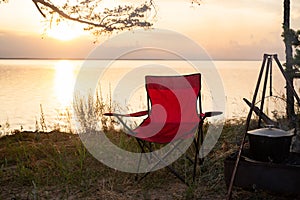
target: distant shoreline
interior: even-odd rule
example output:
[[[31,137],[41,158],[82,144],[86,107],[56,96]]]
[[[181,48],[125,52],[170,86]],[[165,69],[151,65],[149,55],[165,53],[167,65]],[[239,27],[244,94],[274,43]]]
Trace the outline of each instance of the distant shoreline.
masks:
[[[5,58],[7,57],[1,58],[0,56],[0,60],[170,60],[179,61],[183,61],[182,59],[178,59],[166,58],[167,59],[161,58],[146,58],[124,59],[119,59],[105,58],[101,59],[81,58],[22,58]],[[212,61],[262,61],[259,59],[246,59],[248,60],[242,59],[212,59]],[[210,60],[202,59],[204,60],[194,59],[185,59],[188,60],[198,61],[196,60],[203,61],[208,61]]]

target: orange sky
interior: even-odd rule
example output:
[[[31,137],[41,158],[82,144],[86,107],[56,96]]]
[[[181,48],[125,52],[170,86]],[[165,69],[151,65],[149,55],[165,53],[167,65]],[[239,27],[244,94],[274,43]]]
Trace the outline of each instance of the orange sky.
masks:
[[[281,36],[282,16],[282,7],[283,1],[265,0],[229,0],[225,1],[215,0],[203,0],[201,6],[192,7],[188,0],[155,0],[158,10],[157,18],[154,22],[154,28],[168,29],[185,35],[196,42],[201,46],[215,59],[240,59],[245,60],[252,59],[256,59],[260,60],[263,53],[278,53],[280,58],[283,58],[284,47]],[[57,58],[61,57],[84,58],[98,44],[93,44],[93,36],[84,35],[78,31],[73,29],[74,37],[81,36],[69,41],[63,41],[53,38],[59,35],[71,35],[59,28],[53,31],[52,35],[42,36],[43,28],[42,17],[30,0],[12,0],[7,4],[0,4],[0,57],[32,57]],[[295,0],[291,0],[291,24],[294,29],[300,29],[300,2]],[[100,42],[107,38],[99,38]]]

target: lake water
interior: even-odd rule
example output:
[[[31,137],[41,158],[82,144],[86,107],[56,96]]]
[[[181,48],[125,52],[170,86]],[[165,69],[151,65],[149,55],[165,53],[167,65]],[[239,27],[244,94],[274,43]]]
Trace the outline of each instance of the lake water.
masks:
[[[81,60],[0,60],[0,123],[3,127],[7,121],[10,125],[10,129],[14,129],[35,130],[36,121],[40,121],[41,111],[41,107],[47,126],[51,129],[57,121],[61,121],[62,113],[71,108],[74,92],[74,86],[81,68],[89,64]],[[89,61],[95,68],[89,70],[97,70],[91,73],[99,73],[99,69],[105,72],[105,76],[102,77],[100,81],[102,96],[105,98],[109,96],[117,97],[119,104],[133,111],[137,111],[146,107],[146,94],[141,83],[144,79],[144,74],[165,74],[164,68],[170,68],[180,74],[200,72],[202,68],[192,67],[184,61],[148,60],[119,60],[112,63],[107,61]],[[242,100],[243,96],[251,100],[261,65],[261,61],[214,61],[213,63],[218,72],[223,84],[226,103],[226,108],[225,116],[228,118],[241,117],[245,117],[249,109]],[[203,77],[202,97],[204,111],[212,109],[209,104],[212,99],[209,85],[216,76],[210,73],[209,77]],[[273,73],[273,93],[277,96],[284,94],[284,80],[274,62]],[[116,88],[126,88],[129,83],[138,85],[135,89],[128,97],[122,93],[115,92]],[[198,66],[206,66],[208,61],[195,61]],[[276,109],[284,111],[284,105],[279,104],[277,100]],[[300,84],[295,81],[295,87],[298,92]],[[270,107],[273,101],[271,97],[267,103]],[[266,112],[271,115],[272,110],[268,109]]]

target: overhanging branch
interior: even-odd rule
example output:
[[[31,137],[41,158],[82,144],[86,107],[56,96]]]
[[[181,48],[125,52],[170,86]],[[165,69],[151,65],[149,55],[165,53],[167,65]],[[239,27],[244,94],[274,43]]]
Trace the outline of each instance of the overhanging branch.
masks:
[[[107,8],[103,9],[97,13],[95,8],[97,8],[99,2],[97,0],[93,1],[86,1],[82,2],[78,1],[76,5],[68,5],[67,3],[62,6],[54,5],[51,1],[45,0],[32,0],[35,5],[42,16],[46,18],[49,16],[53,17],[56,16],[57,21],[60,21],[59,18],[77,22],[87,25],[88,26],[83,29],[87,30],[94,31],[98,34],[104,32],[111,32],[115,30],[120,30],[129,29],[135,27],[149,27],[153,24],[149,22],[147,18],[147,14],[151,11],[152,7],[155,13],[156,12],[155,7],[152,0],[150,0],[136,7],[125,5],[116,7],[111,9]],[[52,20],[49,21],[52,23]]]
[[[61,9],[50,3],[43,0],[33,0],[39,11],[41,9],[38,4],[40,3],[48,8],[49,8],[56,13],[62,17],[69,20],[79,22],[84,24],[91,25],[97,27],[104,27],[100,24],[94,23],[90,21],[84,20],[78,18],[74,18],[69,15],[61,10]],[[47,16],[41,11],[39,12],[45,17]]]

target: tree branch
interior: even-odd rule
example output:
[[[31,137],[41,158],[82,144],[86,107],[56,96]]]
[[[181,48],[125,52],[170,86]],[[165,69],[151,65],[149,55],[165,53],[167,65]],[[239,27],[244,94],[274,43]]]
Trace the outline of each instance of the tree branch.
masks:
[[[50,25],[54,19],[57,23],[62,19],[64,19],[81,23],[87,25],[84,30],[94,31],[94,34],[98,35],[102,33],[112,32],[116,30],[120,30],[129,29],[135,27],[149,27],[153,24],[149,22],[146,15],[153,9],[156,13],[155,7],[152,0],[150,0],[136,7],[125,5],[116,7],[112,9],[105,8],[101,10],[98,4],[101,0],[87,1],[77,1],[77,5],[69,5],[68,1],[62,6],[55,5],[49,0],[32,0],[35,5],[42,16],[46,18],[50,15]]]
[[[46,18],[46,16],[41,10],[37,3],[38,2],[36,2],[33,0],[32,0],[38,10],[43,17]]]
[[[104,27],[100,24],[94,23],[89,21],[78,19],[80,18],[74,18],[64,12],[60,9],[54,5],[47,2],[43,0],[33,0],[33,1],[37,7],[38,7],[40,11],[42,9],[38,6],[38,2],[39,3],[45,6],[61,16],[62,17],[69,20],[79,22],[85,24],[91,25],[97,27]],[[46,17],[46,15],[45,15],[41,12],[44,17]]]

